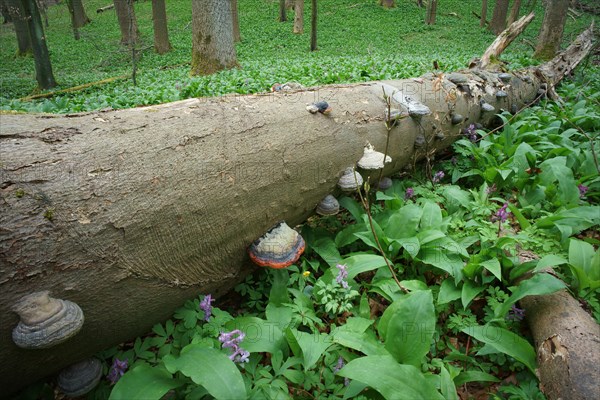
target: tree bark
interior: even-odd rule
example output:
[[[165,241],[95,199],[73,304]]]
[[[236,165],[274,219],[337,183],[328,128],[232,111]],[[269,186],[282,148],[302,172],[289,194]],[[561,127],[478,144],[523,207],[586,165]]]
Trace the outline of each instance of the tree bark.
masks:
[[[232,0],[231,3],[232,16],[233,30],[233,34],[234,42],[240,42],[241,40],[241,36],[239,24],[239,19],[238,0]]]
[[[169,318],[173,310],[189,298],[202,293],[221,295],[252,270],[245,251],[248,245],[278,221],[285,220],[292,226],[305,221],[325,194],[335,193],[339,173],[361,159],[366,142],[383,151],[388,133],[383,120],[385,105],[383,91],[402,103],[407,96],[429,107],[432,113],[417,122],[410,118],[399,119],[390,136],[389,154],[393,161],[384,169],[387,176],[429,153],[449,147],[469,122],[487,124],[494,116],[480,113],[480,98],[499,108],[511,105],[524,106],[535,98],[545,76],[551,86],[577,64],[578,57],[570,53],[568,63],[558,56],[559,64],[545,64],[544,74],[533,68],[513,74],[507,99],[498,100],[494,94],[501,84],[494,72],[466,70],[469,91],[431,74],[415,79],[323,87],[277,94],[194,99],[150,107],[62,116],[34,115],[3,115],[0,138],[0,315],[5,316],[0,328],[0,386],[8,395],[27,384],[108,347],[148,332],[153,324]],[[11,342],[11,331],[19,319],[10,309],[21,296],[48,289],[54,297],[76,302],[86,315],[82,331],[64,343],[46,350],[22,350]],[[334,109],[329,116],[308,113],[304,106],[319,99],[326,99]],[[591,49],[591,35],[585,40],[578,40],[577,50],[581,55]],[[463,123],[451,125],[452,112],[465,116]],[[426,148],[415,148],[416,137],[425,134]],[[561,75],[549,73],[559,67]],[[402,109],[400,102],[392,107]]]
[[[431,25],[435,24],[436,19],[437,7],[437,0],[429,0],[426,13],[426,19],[425,21],[427,25]]]
[[[487,23],[487,0],[483,0],[482,2],[482,6],[480,20],[480,26],[484,28]]]
[[[514,2],[512,6],[510,14],[507,21],[507,26],[511,25],[512,23],[518,19],[522,1],[520,0],[514,0]]]
[[[395,0],[380,0],[379,4],[385,8],[392,8],[396,7]]]
[[[53,73],[45,36],[40,14],[36,0],[21,0],[23,10],[28,18],[27,22],[34,58],[36,74],[36,78],[39,88],[45,90],[56,86],[56,82]]]
[[[165,0],[152,0],[153,29],[154,33],[154,49],[159,54],[163,54],[169,52],[171,49],[171,45],[169,41],[167,17],[165,4]]]
[[[0,0],[0,12],[2,16],[3,20],[3,24],[11,23],[12,19],[8,10],[7,0]]]
[[[68,0],[67,3],[71,3],[73,10],[74,14],[74,18],[73,23],[76,28],[80,28],[84,26],[90,22],[90,20],[86,14],[82,1],[83,0]]]
[[[283,22],[287,21],[286,8],[286,0],[279,0],[279,16],[278,20],[281,22]]]
[[[17,56],[24,56],[33,52],[30,37],[26,14],[21,2],[21,0],[6,0],[6,5],[14,27],[17,41]]]
[[[551,59],[559,49],[563,34],[564,26],[566,21],[568,8],[569,4],[569,0],[548,0],[545,10],[543,22],[538,39],[534,57],[543,60]]]
[[[233,37],[233,23],[230,2],[221,0],[192,0],[192,24],[193,38],[191,75],[209,75],[224,69],[238,67]]]
[[[304,33],[304,0],[296,0],[294,6],[295,14],[293,30],[293,34],[300,34]]]
[[[116,13],[121,33],[121,45],[131,45],[138,42],[139,38],[139,32],[133,4],[133,0],[113,0]]]
[[[316,51],[317,49],[317,30],[318,26],[317,21],[317,17],[318,7],[317,0],[311,0],[311,39],[310,50],[312,51]]]
[[[499,35],[506,27],[506,20],[508,12],[509,0],[497,0],[494,9],[492,19],[490,23],[489,28],[494,34]]]

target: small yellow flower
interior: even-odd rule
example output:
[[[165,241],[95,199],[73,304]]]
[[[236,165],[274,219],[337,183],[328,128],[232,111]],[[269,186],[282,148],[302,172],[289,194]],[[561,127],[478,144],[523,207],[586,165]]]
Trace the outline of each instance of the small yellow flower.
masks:
[[[302,274],[304,278],[308,278],[310,276],[311,272],[309,271],[304,271]]]

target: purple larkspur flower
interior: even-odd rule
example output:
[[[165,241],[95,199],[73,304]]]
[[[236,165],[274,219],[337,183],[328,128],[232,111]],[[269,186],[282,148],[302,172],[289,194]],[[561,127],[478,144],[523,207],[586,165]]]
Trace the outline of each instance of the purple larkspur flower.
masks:
[[[122,361],[117,358],[115,358],[107,376],[108,380],[113,384],[116,384],[119,380],[124,374],[128,367],[128,360],[126,359]]]
[[[581,198],[585,197],[586,194],[589,189],[588,187],[582,184],[579,184],[578,186],[579,194]]]
[[[219,336],[218,340],[222,343],[222,348],[231,348],[234,352],[228,357],[233,361],[237,363],[241,363],[248,362],[250,353],[239,346],[241,342],[245,337],[245,333],[237,329],[230,332],[222,332]]]
[[[474,124],[470,124],[469,126],[463,129],[463,134],[468,137],[471,142],[476,142],[477,140],[477,132],[476,134],[477,129],[475,125]]]
[[[491,221],[494,222],[499,221],[503,223],[507,220],[511,212],[507,211],[508,203],[506,203],[492,216]]]
[[[514,321],[521,321],[524,319],[525,315],[525,310],[523,309],[518,308],[514,303],[511,307],[507,316],[507,319]]]
[[[437,171],[434,175],[432,179],[433,184],[434,183],[438,183],[444,178],[445,174],[443,171]]]
[[[337,264],[336,267],[339,271],[337,276],[336,277],[336,282],[341,285],[344,289],[348,289],[350,287],[349,286],[346,280],[348,276],[347,265]]]
[[[458,163],[458,158],[455,156],[453,156],[450,161],[451,161],[452,165],[456,166]]]
[[[489,194],[487,195],[494,193],[497,189],[497,187],[495,183],[493,185],[486,188],[486,194]]]
[[[334,366],[333,371],[335,373],[339,372],[345,365],[345,363],[343,357],[340,356],[338,359],[336,366]],[[350,384],[350,380],[349,378],[345,378],[344,381],[344,385],[347,386]]]
[[[209,294],[204,297],[202,301],[200,302],[199,307],[204,313],[204,320],[208,322],[210,318],[212,311],[212,307],[211,303],[214,302],[215,299],[212,298],[211,294]]]
[[[414,195],[414,189],[412,188],[407,188],[404,196],[405,200],[411,199]]]

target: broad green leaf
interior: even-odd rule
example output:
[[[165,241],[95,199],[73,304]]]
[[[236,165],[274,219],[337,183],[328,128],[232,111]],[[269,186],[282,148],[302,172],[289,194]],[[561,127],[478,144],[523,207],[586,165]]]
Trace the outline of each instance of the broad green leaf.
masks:
[[[461,295],[462,307],[466,309],[473,299],[480,293],[485,290],[485,286],[477,286],[470,280],[465,280],[462,288]]]
[[[344,259],[341,263],[347,265],[348,277],[350,280],[360,273],[384,267],[387,265],[383,257],[379,255],[367,254],[358,254]]]
[[[179,371],[184,375],[190,377],[193,382],[204,387],[209,393],[209,394],[217,399],[230,400],[247,398],[246,388],[241,374],[238,368],[232,360],[227,356],[218,350],[201,346],[201,345],[192,344],[185,347],[178,358],[169,355],[164,357],[164,362],[168,371],[172,373]]]
[[[398,364],[396,360],[390,356],[367,356],[354,359],[338,372],[338,375],[361,382],[371,387],[381,394],[386,400],[443,400],[444,398],[435,388],[435,386],[430,384],[418,368],[410,365],[406,365]]]
[[[312,249],[329,265],[333,267],[341,261],[342,257],[339,252],[334,241],[329,237],[322,237],[315,240],[312,244]]]
[[[531,372],[535,374],[536,364],[536,356],[534,348],[530,343],[520,336],[508,330],[490,325],[476,326],[465,328],[461,331],[484,343],[489,344],[499,351],[512,357],[524,364]]]
[[[346,246],[358,240],[358,237],[354,234],[361,232],[366,231],[367,227],[364,226],[364,224],[353,224],[347,226],[343,229],[338,232],[335,238],[335,245],[339,248]]]
[[[533,295],[541,295],[553,293],[566,287],[564,283],[552,275],[545,273],[537,273],[530,278],[521,282],[516,288],[508,299],[500,306],[496,309],[495,316],[497,318],[505,316],[513,305],[519,300],[526,296]]]
[[[417,291],[408,294],[402,298],[395,301],[386,310],[380,321],[379,330],[381,336],[385,342],[385,347],[399,362],[420,367],[422,359],[429,351],[435,329],[436,318],[431,291]]]
[[[366,355],[388,355],[390,354],[384,347],[383,343],[379,342],[374,335],[366,332],[356,332],[344,330],[337,330],[332,335],[332,341],[345,347],[356,350]]]
[[[446,278],[442,283],[438,294],[437,303],[439,305],[445,304],[455,300],[461,298],[461,289],[457,288],[453,280],[454,279]]]
[[[445,238],[446,234],[436,229],[427,229],[418,233],[416,237],[417,237],[421,246],[436,240],[438,239]]]
[[[420,245],[419,241],[417,237],[409,237],[411,238],[406,238],[392,239],[392,241],[399,243],[409,254],[413,259],[417,256],[420,250]]]
[[[280,306],[284,303],[288,303],[290,301],[289,294],[287,290],[289,279],[289,272],[284,269],[272,269],[271,273],[273,277],[273,282],[270,293],[269,298],[269,304],[273,304],[276,306]]]
[[[462,190],[459,186],[453,185],[446,185],[442,187],[441,191],[446,200],[444,203],[445,208],[450,215],[463,207],[466,207],[472,199],[471,195],[468,191]]]
[[[242,348],[250,352],[268,352],[273,354],[278,351],[287,351],[286,343],[281,330],[277,323],[268,321],[255,317],[238,317],[233,320],[226,323],[225,327],[229,332],[238,329],[246,334],[241,344]]]
[[[538,261],[536,266],[534,270],[532,271],[537,272],[544,269],[549,267],[553,267],[565,264],[569,263],[567,262],[569,261],[559,256],[554,255],[550,254],[552,255],[547,255],[543,257]]]
[[[586,272],[590,270],[591,261],[595,254],[594,247],[590,244],[586,242],[579,240],[575,239],[571,239],[569,245],[569,263],[574,266],[582,269]]]
[[[482,266],[490,272],[500,281],[502,281],[501,266],[499,260],[495,258],[481,262],[480,265]]]
[[[281,329],[281,328],[286,327],[290,324],[292,318],[293,312],[290,307],[283,306],[279,307],[269,303],[265,309],[265,314],[267,321],[274,324]]]
[[[286,337],[295,355],[303,360],[302,363],[306,371],[313,367],[322,355],[333,343],[332,339],[329,335],[303,332],[289,327],[286,331]]]
[[[420,229],[438,229],[441,227],[443,219],[441,210],[439,206],[434,202],[428,201],[423,206],[423,212],[420,223]]]
[[[414,204],[408,204],[400,209],[390,217],[385,232],[386,236],[391,239],[396,239],[414,237],[418,231],[418,227],[423,211],[420,207]]]
[[[441,366],[440,377],[440,390],[443,396],[447,400],[459,400],[457,393],[455,384],[452,379],[447,369],[443,366]]]
[[[420,254],[420,260],[424,263],[433,266],[442,270],[454,277],[459,276],[463,267],[464,263],[460,255],[447,252],[437,248],[422,248]]]
[[[186,382],[174,379],[171,374],[162,367],[152,367],[145,363],[139,364],[131,370],[124,374],[115,385],[110,394],[109,400],[131,400],[140,399],[147,400],[160,399],[170,390],[180,386]]]
[[[454,380],[455,386],[461,386],[466,383],[471,382],[500,382],[500,380],[494,376],[484,372],[480,371],[464,371],[459,374]]]
[[[352,216],[354,217],[355,221],[360,222],[365,212],[362,206],[358,202],[351,198],[346,196],[343,196],[338,200],[340,205],[349,211]]]

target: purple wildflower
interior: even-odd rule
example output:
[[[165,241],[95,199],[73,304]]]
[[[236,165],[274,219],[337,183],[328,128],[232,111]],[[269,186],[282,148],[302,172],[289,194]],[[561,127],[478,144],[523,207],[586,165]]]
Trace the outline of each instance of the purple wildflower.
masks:
[[[474,124],[470,124],[469,126],[463,129],[463,134],[468,137],[471,142],[476,142],[477,140],[476,126]]]
[[[493,193],[496,192],[497,188],[496,184],[494,183],[493,185],[486,188],[486,194],[488,194],[488,195]]]
[[[128,367],[128,360],[126,359],[122,361],[117,358],[115,358],[107,376],[108,380],[113,384],[116,384],[119,380],[124,374]]]
[[[211,294],[209,294],[204,297],[202,301],[200,302],[199,307],[204,313],[204,320],[208,322],[210,318],[212,311],[212,307],[211,303],[214,302],[215,299],[212,298]]]
[[[222,343],[222,348],[229,348],[233,349],[233,353],[228,357],[233,361],[237,363],[241,363],[248,362],[250,353],[239,346],[241,342],[245,337],[245,333],[237,329],[230,332],[222,332],[219,336],[218,340]]]
[[[434,175],[432,179],[433,184],[434,183],[438,183],[444,178],[445,174],[443,171],[437,171]]]
[[[452,165],[456,166],[458,164],[458,160],[456,156],[453,156],[450,161],[451,161]]]
[[[334,373],[336,373],[342,369],[345,365],[344,359],[340,356],[338,359],[337,363],[333,370]],[[347,386],[348,386],[350,382],[349,378],[345,378],[344,381],[344,385]]]
[[[508,314],[507,319],[514,321],[521,321],[524,319],[525,315],[525,310],[523,309],[518,308],[517,306],[513,304],[510,309]]]
[[[586,194],[589,188],[586,186],[582,184],[579,184],[578,187],[579,193],[581,198],[585,197]]]
[[[504,223],[505,222],[510,214],[510,213],[511,212],[507,211],[508,203],[506,203],[492,216],[491,221],[494,222],[498,221]]]
[[[347,265],[337,264],[336,267],[339,271],[337,276],[336,278],[336,282],[341,285],[344,289],[348,289],[350,287],[349,286],[346,280],[348,276]]]
[[[404,199],[406,200],[411,199],[414,195],[414,189],[412,188],[407,188],[405,194]]]

